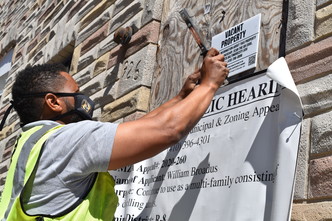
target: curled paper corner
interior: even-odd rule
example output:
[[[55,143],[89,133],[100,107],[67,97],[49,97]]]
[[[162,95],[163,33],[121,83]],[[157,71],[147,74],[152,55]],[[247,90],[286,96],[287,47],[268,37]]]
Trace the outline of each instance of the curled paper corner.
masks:
[[[280,57],[268,67],[266,74],[269,77],[281,85],[291,90],[292,91],[299,97],[299,95],[298,91],[291,74],[286,61],[284,57]]]
[[[296,115],[301,117],[301,120],[304,115],[302,102],[298,91],[289,69],[286,61],[284,57],[281,57],[278,59],[269,66],[266,73],[267,76],[278,83],[279,84],[293,92],[296,96],[299,103],[298,102],[299,107],[302,107],[296,112],[295,113]]]

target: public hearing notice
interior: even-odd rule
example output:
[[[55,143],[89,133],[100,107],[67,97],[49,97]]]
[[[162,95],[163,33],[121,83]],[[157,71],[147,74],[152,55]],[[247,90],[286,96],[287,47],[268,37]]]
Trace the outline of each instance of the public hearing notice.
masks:
[[[182,220],[222,220],[226,221],[261,220],[279,221],[289,219],[293,193],[293,188],[296,162],[302,118],[302,105],[295,85],[284,59],[280,58],[269,67],[266,73],[229,85],[221,87],[216,94],[204,116],[182,141],[154,157],[136,164],[111,172],[116,182],[116,192],[119,197],[119,201],[115,216],[115,221],[139,221]]]

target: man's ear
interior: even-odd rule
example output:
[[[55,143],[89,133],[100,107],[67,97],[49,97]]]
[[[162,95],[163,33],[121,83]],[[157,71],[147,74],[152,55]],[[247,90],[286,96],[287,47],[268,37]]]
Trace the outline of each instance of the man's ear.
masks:
[[[61,105],[61,100],[59,100],[59,98],[55,95],[51,93],[47,93],[44,98],[45,99],[45,103],[48,108],[53,112],[59,113],[62,112],[63,108]]]

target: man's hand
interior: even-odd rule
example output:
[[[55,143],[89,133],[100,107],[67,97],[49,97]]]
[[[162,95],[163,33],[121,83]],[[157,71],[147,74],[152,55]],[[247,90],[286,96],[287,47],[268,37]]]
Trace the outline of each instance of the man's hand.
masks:
[[[178,95],[182,99],[183,99],[194,90],[196,86],[200,84],[201,80],[203,81],[202,83],[210,84],[211,83],[216,85],[216,88],[219,88],[227,77],[230,70],[227,68],[227,64],[224,60],[224,55],[220,54],[216,49],[212,48],[208,52],[204,60],[201,70],[196,70],[195,72],[188,76],[181,90]]]
[[[200,70],[196,70],[196,71],[188,76],[181,90],[178,95],[181,99],[183,99],[194,90],[195,87],[197,86],[201,79],[201,74]]]
[[[206,85],[211,86],[216,89],[217,89],[222,85],[224,81],[227,78],[229,71],[228,67],[227,69],[227,64],[224,60],[224,55],[220,54],[217,49],[211,48],[208,52],[205,58],[201,69],[202,80],[201,81],[201,85]]]

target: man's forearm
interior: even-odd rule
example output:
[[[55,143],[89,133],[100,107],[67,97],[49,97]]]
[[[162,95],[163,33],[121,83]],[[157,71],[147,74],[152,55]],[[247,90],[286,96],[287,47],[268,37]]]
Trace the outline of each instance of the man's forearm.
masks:
[[[197,82],[200,80],[201,76],[200,70],[196,70],[196,71],[188,76],[183,86],[178,95],[168,101],[162,105],[144,116],[143,117],[143,118],[156,116],[159,113],[167,108],[171,107],[176,104],[180,101],[184,99],[186,97],[194,90],[197,85]]]
[[[175,105],[177,103],[183,99],[178,95],[174,97],[168,101],[152,111],[143,116],[142,118],[154,117],[155,116],[164,110]]]
[[[201,118],[204,114],[208,107],[217,89],[206,85],[202,85],[198,87],[185,98],[178,102],[174,105],[170,107],[165,109],[158,114],[161,116],[155,116],[161,118],[157,120],[164,122],[163,123],[165,130],[170,130],[173,135],[178,138],[182,137],[188,133],[196,124]],[[177,142],[178,140],[173,141]]]

